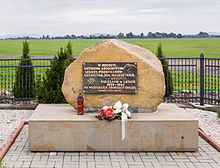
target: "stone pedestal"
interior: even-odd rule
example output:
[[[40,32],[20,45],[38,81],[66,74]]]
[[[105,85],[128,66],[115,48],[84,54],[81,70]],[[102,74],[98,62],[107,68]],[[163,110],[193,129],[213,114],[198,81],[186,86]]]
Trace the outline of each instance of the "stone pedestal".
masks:
[[[95,118],[93,113],[88,113],[82,116],[76,115],[76,111],[72,106],[65,104],[40,104],[33,114],[29,122],[29,147],[30,151],[198,151],[198,121],[184,110],[179,108],[173,104],[161,104],[156,112],[152,113],[133,113],[131,118],[126,124],[126,138],[123,142],[121,139],[121,120],[115,120],[111,122],[105,121],[100,121]]]

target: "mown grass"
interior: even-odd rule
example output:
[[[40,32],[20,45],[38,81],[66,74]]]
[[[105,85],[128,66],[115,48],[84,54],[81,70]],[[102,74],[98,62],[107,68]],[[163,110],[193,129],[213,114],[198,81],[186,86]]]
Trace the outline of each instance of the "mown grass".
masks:
[[[220,58],[220,39],[213,39],[209,38],[207,39],[121,39],[125,41],[148,49],[154,53],[156,53],[158,43],[160,42],[162,43],[163,51],[167,57],[199,57],[201,52],[205,53],[205,57],[214,58]],[[65,46],[69,40],[61,39],[63,40],[28,40],[30,43],[31,55],[55,55],[60,47]],[[22,40],[0,40],[0,54],[13,55],[21,54],[22,50]],[[73,56],[77,56],[86,48],[94,44],[99,41],[99,39],[75,39],[71,40],[73,47]]]
[[[194,74],[190,72],[188,73],[176,72],[172,72],[172,81],[174,86],[174,90],[176,91],[187,90],[199,90],[200,88],[200,74]],[[0,71],[1,75],[0,76],[0,90],[6,90],[11,92],[13,87],[14,81],[15,83],[16,68],[9,68],[11,69],[5,68],[1,68]],[[208,76],[206,74],[204,83],[205,89],[205,90],[212,91],[216,91],[216,90],[220,92],[220,77],[216,75]],[[47,68],[36,67],[35,69],[34,67],[35,73],[35,80],[41,80],[45,74]],[[34,62],[33,64],[38,66],[42,65],[38,62]],[[50,65],[50,63],[49,61],[44,64],[45,65]],[[16,62],[16,65],[18,65],[18,62]]]
[[[124,41],[141,46],[150,50],[154,53],[156,53],[158,43],[162,42],[163,47],[163,51],[167,57],[199,57],[200,53],[204,51],[205,57],[220,58],[220,39],[123,39]],[[62,46],[66,46],[69,40],[29,40],[31,49],[30,53],[33,55],[55,55],[58,49]],[[200,76],[198,73],[197,75],[190,73],[182,73],[172,72],[172,78],[174,85],[174,89],[177,90],[187,89],[198,90],[200,86]],[[22,40],[0,40],[0,54],[8,54],[10,55],[21,54],[22,50]],[[13,85],[13,81],[15,81],[15,74],[16,68],[0,68],[0,90],[12,90]],[[71,40],[73,47],[73,55],[78,56],[81,51],[90,46],[101,40],[86,40],[78,39],[76,40]],[[205,78],[205,89],[212,90],[219,89],[219,76],[211,76]],[[43,76],[45,74],[46,68],[35,68],[35,73],[36,79]],[[17,65],[20,63],[18,61],[12,62],[1,61],[0,66],[6,66]],[[41,61],[33,61],[33,65],[50,65],[49,60],[46,64]]]
[[[15,60],[13,61],[0,61],[0,90],[4,90],[9,91],[11,92],[15,81],[16,75],[16,71],[19,65],[20,60]],[[32,61],[33,66],[37,66],[39,67],[34,67],[35,77],[34,77],[36,81],[38,80],[42,80],[45,75],[46,70],[49,68],[50,64],[50,60],[36,60]],[[44,66],[48,66],[49,67],[46,67]],[[27,80],[29,80],[28,78]]]
[[[172,72],[172,81],[174,86],[174,90],[179,91],[180,91],[184,89],[191,90],[199,90],[200,88],[200,74],[190,73],[192,72],[186,73],[176,72]],[[204,80],[204,89],[207,91],[212,91],[210,92],[216,91],[216,90],[220,92],[220,77],[216,75],[205,75]]]
[[[66,39],[62,40],[28,40],[30,43],[30,54],[33,55],[45,55],[54,56],[57,52],[60,47],[62,47],[66,46],[69,40],[65,40]],[[21,54],[22,52],[22,40],[0,40],[0,54],[14,55]],[[73,55],[79,55],[81,51],[90,46],[94,44],[100,40],[88,40],[78,39],[76,40],[70,40],[72,42],[73,50]]]

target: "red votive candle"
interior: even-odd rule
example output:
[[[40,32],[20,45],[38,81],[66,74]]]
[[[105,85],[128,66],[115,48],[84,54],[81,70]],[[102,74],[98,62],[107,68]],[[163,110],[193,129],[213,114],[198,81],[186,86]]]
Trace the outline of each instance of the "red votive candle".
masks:
[[[77,100],[77,115],[83,115],[84,114],[84,110],[83,112],[84,104],[83,106],[84,101],[83,97],[81,93],[79,93]]]

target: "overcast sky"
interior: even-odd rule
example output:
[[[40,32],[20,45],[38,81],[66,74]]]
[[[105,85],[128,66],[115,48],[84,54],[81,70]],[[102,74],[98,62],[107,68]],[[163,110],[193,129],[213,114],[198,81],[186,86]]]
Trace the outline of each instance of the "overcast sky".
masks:
[[[220,32],[220,0],[0,0],[0,35],[10,34],[11,35],[29,35],[33,34],[44,35],[42,34],[56,35],[77,34],[75,35],[98,33],[106,33],[117,34],[120,32],[126,33],[131,31],[137,34],[142,32],[146,33],[159,31],[160,32],[171,32],[187,34],[194,34],[200,31],[215,32]]]

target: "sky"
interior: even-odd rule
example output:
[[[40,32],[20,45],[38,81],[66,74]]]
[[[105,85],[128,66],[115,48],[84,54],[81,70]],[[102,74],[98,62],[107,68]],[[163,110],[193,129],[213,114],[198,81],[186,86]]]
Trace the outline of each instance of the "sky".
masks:
[[[72,34],[79,35],[84,34],[82,35],[101,33],[117,34],[121,32],[125,33],[132,32],[136,34],[152,32],[172,32],[186,34],[196,34],[201,31],[210,32],[220,32],[220,0],[0,0],[0,36],[5,35],[44,35],[48,34],[51,36]]]

